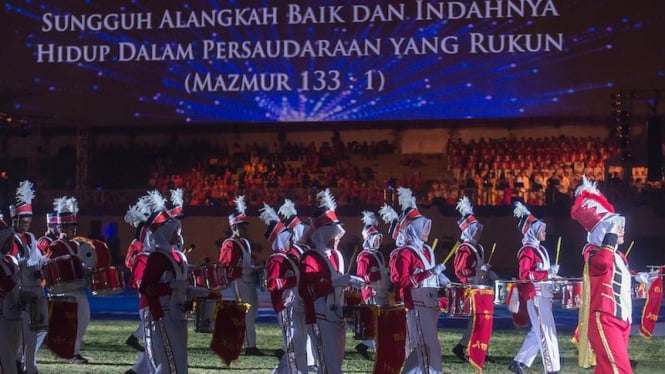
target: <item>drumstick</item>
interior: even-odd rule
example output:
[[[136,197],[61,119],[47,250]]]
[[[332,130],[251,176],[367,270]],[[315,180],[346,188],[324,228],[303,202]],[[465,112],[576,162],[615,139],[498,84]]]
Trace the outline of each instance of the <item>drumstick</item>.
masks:
[[[433,252],[435,250],[438,243],[438,238],[435,238],[434,240],[431,248]]]
[[[625,254],[626,259],[627,258],[633,247],[635,241],[633,239],[630,244],[628,249]]]
[[[357,253],[358,253],[359,245],[356,245],[353,252],[347,268],[345,274],[349,274],[352,266],[354,263],[355,262]]]
[[[487,264],[490,264],[491,262],[491,260],[495,251],[496,246],[496,242],[494,242],[492,246],[491,252],[489,258],[487,262]]]
[[[450,251],[447,256],[442,263],[445,265],[450,259],[452,256],[454,254],[461,244],[461,242],[459,241],[457,241],[454,246]]]
[[[557,242],[556,254],[555,259],[555,265],[558,265],[559,259],[560,250],[561,240],[561,236],[559,236]]]

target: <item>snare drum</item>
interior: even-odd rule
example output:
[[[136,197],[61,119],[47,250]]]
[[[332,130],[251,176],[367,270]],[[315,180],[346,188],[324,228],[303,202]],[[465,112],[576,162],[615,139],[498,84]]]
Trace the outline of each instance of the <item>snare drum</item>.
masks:
[[[211,290],[218,290],[223,289],[228,287],[228,280],[226,274],[226,269],[220,264],[207,264],[199,267],[198,272],[200,275],[202,284],[199,286],[206,287]],[[198,278],[197,283],[198,285]]]
[[[512,281],[504,280],[496,280],[494,287],[494,305],[508,305],[508,301],[510,292],[513,288],[517,286],[516,282]]]
[[[124,292],[125,287],[123,273],[115,267],[111,266],[103,268],[97,269],[91,275],[90,289],[93,296],[108,296]]]
[[[646,299],[647,297],[647,289],[646,284],[638,282],[635,282],[635,283],[632,288],[632,298],[636,300],[642,299]]]
[[[354,307],[354,339],[359,340],[365,340],[374,339],[376,335],[377,329],[378,313],[377,315],[378,307],[379,306],[370,304],[361,304]]]
[[[448,288],[447,287],[448,308],[448,314],[453,317],[467,317],[471,316],[471,304],[470,293],[466,291],[470,290],[470,287],[463,285],[455,285]]]
[[[81,260],[76,256],[65,255],[55,258],[45,264],[44,269],[44,274],[46,286],[49,294],[60,294],[82,288],[86,286],[86,280],[84,276]]]
[[[579,309],[581,305],[582,301],[582,281],[568,281],[562,285],[562,308],[570,310]]]
[[[349,318],[353,315],[355,307],[362,304],[363,302],[362,294],[354,291],[344,291],[344,316]]]
[[[215,314],[217,303],[220,299],[206,298],[200,298],[196,300],[195,321],[195,332],[200,333],[211,333],[214,331],[215,323]]]
[[[47,331],[48,329],[49,310],[48,297],[39,294],[36,298],[31,299],[27,306],[27,311],[30,317],[29,324],[31,331]]]

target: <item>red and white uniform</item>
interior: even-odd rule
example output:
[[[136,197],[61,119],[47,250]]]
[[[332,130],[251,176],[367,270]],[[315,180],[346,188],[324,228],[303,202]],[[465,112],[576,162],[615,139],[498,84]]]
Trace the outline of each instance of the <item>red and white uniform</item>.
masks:
[[[315,324],[314,330],[318,330],[317,339],[318,353],[323,366],[332,374],[341,373],[341,365],[344,353],[345,335],[345,322],[343,312],[344,301],[343,288],[334,286],[334,280],[343,276],[345,265],[343,257],[339,251],[332,249],[327,249],[322,253],[318,250],[310,250],[305,252],[301,258],[300,267],[301,280],[299,284],[299,292],[303,299],[306,324]]]
[[[598,247],[592,244],[587,244],[583,251],[583,257],[588,265],[590,285],[590,312],[588,324],[588,337],[592,348],[596,354],[596,365],[594,373],[632,373],[627,349],[632,319],[631,278],[627,262],[622,253],[605,246]]]
[[[47,254],[49,246],[51,245],[53,241],[57,240],[58,237],[57,234],[47,233],[47,234],[39,238],[37,242],[37,247],[42,254],[45,255]]]
[[[41,269],[42,265],[46,260],[36,246],[37,242],[32,233],[27,232],[23,233],[15,233],[14,248],[19,263],[21,291],[31,293],[38,300],[46,306],[47,301],[41,283]],[[30,326],[30,310],[36,307],[35,313],[39,312],[38,303],[30,303],[25,311],[22,312],[22,333],[23,341],[21,350],[26,373],[31,374],[38,372],[36,360],[36,353],[46,337],[46,331],[41,331],[37,332],[32,330]]]
[[[20,301],[19,278],[18,271],[19,273],[18,261],[12,255],[7,255],[0,257],[0,332],[0,366],[2,366],[4,374],[17,374],[16,362],[19,358],[20,341],[21,333],[21,312],[19,306]],[[2,229],[5,235],[0,234],[0,238],[5,239],[11,236],[12,230],[6,227]],[[4,242],[4,240],[0,240],[0,247]]]
[[[74,352],[75,355],[80,355],[81,343],[90,321],[90,308],[88,299],[84,287],[68,292],[64,293],[64,295],[74,297],[77,302],[77,315],[78,319],[77,330],[77,334]],[[59,238],[51,243],[47,251],[46,256],[51,259],[67,255],[79,257],[78,252],[79,245],[74,241],[64,238]],[[84,266],[84,273],[85,271],[85,264]]]
[[[257,282],[253,261],[251,254],[251,245],[247,239],[234,236],[225,240],[222,245],[219,252],[219,263],[227,269],[227,277],[231,282],[230,287],[222,291],[222,298],[229,299],[242,300],[250,305],[246,318],[246,341],[247,347],[256,347],[256,329],[255,324],[258,312],[258,305]]]
[[[382,253],[376,250],[370,249],[366,249],[358,254],[357,261],[357,268],[356,275],[364,280],[366,285],[361,290],[364,303],[371,304],[384,305],[388,305],[388,297],[390,282],[390,271],[388,266]]]
[[[402,373],[442,373],[442,363],[441,348],[437,333],[437,324],[440,311],[439,310],[438,293],[439,283],[436,276],[428,270],[435,266],[434,252],[426,244],[419,248],[411,245],[407,241],[407,244],[397,249],[391,271],[391,278],[401,292],[401,296],[407,309],[407,329],[409,346],[407,350],[407,356]]]
[[[480,266],[484,264],[484,248],[479,244],[474,244],[470,242],[463,242],[458,248],[455,254],[454,261],[454,270],[456,275],[460,281],[465,284],[480,284],[480,281],[477,276],[480,272]]]
[[[271,296],[271,302],[281,327],[284,340],[284,349],[285,353],[274,373],[303,373],[307,371],[306,331],[304,321],[303,304],[298,292],[298,281],[300,277],[300,272],[297,258],[291,254],[281,250],[277,250],[268,258],[265,269],[266,273],[267,288]]]
[[[139,289],[148,307],[142,309],[144,313],[143,317],[146,328],[145,334],[146,352],[156,374],[166,373],[175,374],[187,373],[188,369],[187,358],[187,321],[184,307],[187,281],[187,261],[181,252],[173,250],[158,250],[149,254]]]
[[[149,253],[144,250],[143,242],[134,239],[128,249],[125,264],[130,271],[130,287],[135,290],[139,290],[147,262]],[[139,293],[139,313],[140,321],[137,329],[133,335],[138,339],[145,341],[145,332],[144,314],[148,304],[147,298],[143,294]],[[132,368],[133,371],[139,374],[146,374],[151,372],[150,364],[145,352],[140,352],[138,357]]]
[[[543,365],[546,373],[559,372],[561,367],[556,328],[552,310],[552,301],[553,295],[552,284],[547,282],[518,283],[519,294],[527,301],[527,309],[531,324],[531,329],[525,338],[523,344],[513,360],[530,367],[540,351]],[[519,272],[519,279],[535,281],[548,279],[550,275],[550,260],[547,250],[542,246],[532,243],[524,245],[518,252]]]

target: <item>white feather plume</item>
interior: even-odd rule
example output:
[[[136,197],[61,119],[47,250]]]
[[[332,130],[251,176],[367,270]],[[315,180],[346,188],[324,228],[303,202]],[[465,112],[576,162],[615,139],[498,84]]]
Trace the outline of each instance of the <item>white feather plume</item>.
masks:
[[[367,226],[378,226],[378,221],[374,213],[369,211],[362,211],[362,222]]]
[[[182,207],[183,205],[183,192],[182,188],[179,188],[174,190],[170,190],[170,200],[173,206],[176,207]]]
[[[458,200],[456,207],[457,210],[463,217],[474,214],[472,205],[471,204],[468,198],[469,197],[464,196]]]
[[[60,198],[55,198],[53,202],[53,207],[55,212],[65,212],[65,208],[67,204],[66,201],[67,197],[58,197]]]
[[[140,197],[135,205],[134,205],[138,211],[145,215],[146,219],[152,212],[151,203],[150,204],[151,199],[149,195],[145,195],[141,197]]]
[[[514,213],[514,217],[519,218],[523,217],[524,216],[530,215],[531,213],[525,205],[518,201],[518,202],[515,203],[515,207],[513,213]]]
[[[259,217],[266,225],[270,225],[272,223],[280,220],[279,216],[278,216],[276,211],[270,206],[264,202],[263,206],[264,207],[260,209],[260,213]]]
[[[244,195],[239,195],[234,199],[234,203],[236,207],[237,212],[241,214],[245,214],[247,208]]]
[[[385,204],[379,209],[379,213],[384,223],[389,224],[393,222],[394,221],[399,219],[399,217],[396,211],[390,206],[386,204]]]
[[[35,196],[35,193],[33,189],[33,183],[28,180],[23,180],[25,181],[20,182],[18,187],[16,191],[16,198],[19,203],[31,204],[32,201]]]
[[[68,197],[66,201],[66,205],[67,209],[66,211],[74,214],[78,214],[79,211],[77,199],[74,197]]]
[[[147,200],[149,204],[151,212],[155,212],[163,210],[166,208],[166,201],[162,195],[157,190],[153,190],[148,192],[148,200]]]
[[[139,201],[135,204],[130,206],[129,207],[124,217],[124,221],[130,225],[134,227],[138,227],[138,225],[146,220],[146,216],[141,210],[139,206]]]
[[[279,209],[278,213],[283,217],[287,219],[297,215],[297,211],[296,211],[294,203],[289,199],[285,199],[284,203],[282,205]]]
[[[335,210],[337,206],[334,197],[331,192],[327,187],[325,190],[318,193],[317,195],[318,207],[327,209],[328,211]]]
[[[416,208],[416,200],[412,192],[409,188],[403,187],[398,187],[398,201],[401,208],[403,212],[410,208]]]
[[[600,194],[600,191],[598,190],[596,182],[589,179],[588,179],[586,175],[582,175],[582,183],[577,188],[575,191],[575,196],[577,196],[583,191],[587,191],[591,193],[598,194]]]

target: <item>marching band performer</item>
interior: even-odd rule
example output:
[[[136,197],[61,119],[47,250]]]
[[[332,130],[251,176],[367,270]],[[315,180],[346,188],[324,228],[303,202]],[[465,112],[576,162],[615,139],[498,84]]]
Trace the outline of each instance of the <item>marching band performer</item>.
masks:
[[[4,374],[15,374],[19,373],[19,356],[21,328],[21,315],[19,305],[20,291],[18,286],[19,282],[19,271],[18,262],[15,257],[11,255],[14,237],[14,232],[4,221],[0,213],[0,326],[0,365]]]
[[[246,346],[245,355],[254,356],[265,356],[263,352],[256,347],[256,321],[258,310],[258,301],[256,272],[263,269],[254,265],[251,250],[251,244],[247,238],[248,230],[248,223],[246,213],[246,206],[244,196],[240,195],[234,201],[236,209],[228,218],[232,236],[224,241],[219,252],[219,263],[227,269],[227,276],[232,284],[222,294],[223,298],[231,297],[249,304],[250,308],[246,316]],[[233,292],[232,296],[227,294]]]
[[[260,210],[260,218],[268,226],[265,235],[271,245],[273,252],[267,260],[266,265],[267,290],[270,291],[273,308],[278,318],[278,322],[282,329],[284,353],[280,359],[279,365],[272,371],[276,374],[287,373],[292,374],[307,373],[306,334],[303,313],[296,313],[297,309],[303,309],[302,300],[298,293],[298,282],[300,275],[298,258],[290,252],[292,233],[281,221],[273,208],[264,203],[264,207]]]
[[[278,214],[284,218],[284,224],[286,228],[292,231],[292,238],[289,253],[293,254],[299,261],[303,253],[311,248],[307,243],[308,237],[305,235],[311,225],[298,217],[294,202],[289,199],[285,199],[282,205],[278,210]],[[316,371],[316,366],[319,360],[316,348],[315,335],[311,325],[304,325],[307,332],[306,342],[308,371]],[[304,322],[304,310],[298,307],[294,312],[301,315],[296,318],[301,318]]]
[[[396,254],[398,253],[397,249],[401,247],[403,243],[399,228],[399,216],[395,210],[391,206],[384,204],[379,210],[379,214],[384,222],[389,225],[388,233],[395,242],[396,246],[390,253],[389,258],[389,270],[391,269],[394,263]],[[395,301],[400,302],[402,301],[401,296],[401,292],[395,279],[392,279],[392,273],[391,276],[391,282],[393,289],[393,294]]]
[[[162,209],[152,212],[150,203],[152,194],[141,197],[134,206],[130,206],[124,217],[125,222],[135,228],[135,236],[130,245],[127,251],[125,259],[125,265],[131,271],[130,282],[131,289],[139,290],[148,257],[152,249],[150,242],[145,239],[149,237],[150,227],[155,221],[165,221],[167,218]],[[144,312],[148,306],[146,296],[139,294],[139,315],[140,319],[137,330],[128,337],[125,343],[140,352],[134,366],[124,374],[139,374],[150,373],[151,370],[149,361],[145,354],[145,348],[138,343],[139,339],[144,341],[146,327],[144,321]]]
[[[534,281],[518,284],[518,289],[523,298],[527,301],[527,309],[531,324],[531,329],[525,338],[521,348],[514,358],[509,367],[510,371],[520,374],[525,374],[524,366],[530,367],[538,353],[540,351],[544,369],[546,373],[560,373],[560,360],[556,329],[552,313],[553,288],[551,283],[537,282],[556,277],[559,265],[551,264],[548,252],[540,243],[546,239],[546,224],[531,214],[527,207],[517,201],[513,215],[519,219],[518,227],[523,235],[522,246],[517,254],[519,265],[519,279],[523,281]]]
[[[437,264],[432,248],[425,244],[429,237],[431,226],[431,220],[423,216],[417,208],[415,199],[410,189],[401,187],[398,190],[398,199],[403,212],[399,223],[403,244],[396,251],[394,261],[391,265],[391,279],[399,286],[407,312],[407,329],[409,349],[402,373],[442,373],[442,367],[441,348],[437,333],[437,324],[439,313],[438,288],[444,286],[450,282],[443,272],[446,267],[442,264]]]
[[[19,263],[20,275],[21,298],[28,309],[22,312],[22,329],[21,368],[27,374],[33,374],[38,372],[36,357],[36,353],[43,342],[46,335],[46,331],[32,331],[30,324],[30,312],[32,308],[37,308],[32,312],[37,313],[47,309],[38,307],[43,303],[45,307],[47,303],[41,283],[42,276],[41,271],[42,266],[47,260],[37,248],[37,242],[33,234],[28,231],[32,218],[32,201],[34,197],[33,184],[27,180],[20,183],[16,193],[17,200],[16,205],[9,206],[15,238],[14,243],[14,253]],[[43,319],[48,320],[48,315],[43,315]]]
[[[337,248],[339,243],[345,232],[335,212],[336,204],[334,198],[328,189],[317,193],[318,209],[313,216],[309,237],[314,249],[306,251],[301,258],[300,268],[301,280],[299,284],[299,293],[303,298],[305,310],[305,323],[312,324],[316,335],[316,340],[320,362],[318,367],[319,373],[337,374],[341,372],[345,341],[345,322],[343,312],[343,289],[350,285],[359,289],[363,284],[362,280],[345,273],[345,264],[343,256]]]
[[[77,227],[78,223],[77,216],[79,210],[76,198],[72,197],[64,197],[55,199],[54,204],[55,211],[57,212],[57,229],[60,237],[52,243],[48,248],[47,257],[51,259],[67,255],[80,257],[78,251],[79,245],[71,239],[76,238]],[[70,364],[85,364],[89,363],[89,358],[81,356],[81,343],[90,321],[90,311],[89,302],[83,286],[72,291],[63,294],[75,298],[77,303],[77,327],[74,351],[74,355],[70,360]]]
[[[367,211],[362,211],[362,220],[364,227],[362,231],[363,243],[363,250],[357,255],[357,268],[356,275],[364,280],[365,284],[361,291],[364,304],[389,305],[388,297],[390,281],[390,272],[387,261],[379,249],[382,239],[382,234],[377,230],[378,221],[374,213]],[[365,358],[370,359],[367,352],[369,348],[376,352],[374,340],[366,340],[356,345],[355,349]]]
[[[461,219],[456,222],[461,231],[460,244],[455,253],[454,262],[454,271],[461,283],[474,285],[489,284],[498,278],[494,272],[490,271],[490,266],[484,261],[485,253],[484,248],[479,242],[484,227],[477,219],[474,215],[473,208],[467,196],[458,200],[456,208],[461,215]],[[474,326],[474,321],[479,322],[479,320],[473,318],[469,318],[466,331],[452,351],[462,362],[468,362],[468,349],[470,338],[474,329],[480,326]]]
[[[588,350],[589,345],[596,357],[596,365],[594,373],[632,373],[628,352],[628,344],[632,319],[631,276],[626,259],[616,247],[624,242],[625,218],[615,212],[614,208],[601,193],[595,184],[583,176],[582,183],[575,192],[576,199],[571,209],[571,218],[579,222],[587,232],[587,242],[582,252],[585,263],[583,275],[582,306],[578,323],[579,335],[578,349],[580,366],[588,367],[592,361],[592,354]]]
[[[190,309],[192,297],[199,290],[188,286],[187,277],[187,260],[184,254],[177,249],[181,238],[181,225],[178,219],[170,219],[160,224],[153,223],[150,229],[152,233],[150,241],[153,249],[148,258],[139,289],[140,293],[145,296],[149,308],[144,311],[144,322],[147,328],[145,334],[146,352],[155,373],[183,374],[188,372],[187,351],[187,320],[186,313]],[[203,293],[207,294],[209,290],[205,289]]]

